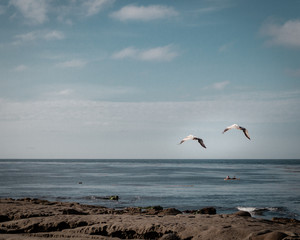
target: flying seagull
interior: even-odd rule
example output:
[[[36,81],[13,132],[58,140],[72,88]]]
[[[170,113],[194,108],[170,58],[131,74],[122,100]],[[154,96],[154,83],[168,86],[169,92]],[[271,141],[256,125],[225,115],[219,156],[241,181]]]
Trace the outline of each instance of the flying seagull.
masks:
[[[234,128],[240,130],[242,130],[245,136],[250,140],[250,137],[247,129],[236,124],[234,124],[226,128],[223,132],[223,134],[227,131]]]
[[[192,135],[190,135],[188,136],[181,140],[182,141],[178,144],[181,144],[186,141],[189,140],[197,140],[202,147],[206,148],[206,147],[202,139],[199,138]]]

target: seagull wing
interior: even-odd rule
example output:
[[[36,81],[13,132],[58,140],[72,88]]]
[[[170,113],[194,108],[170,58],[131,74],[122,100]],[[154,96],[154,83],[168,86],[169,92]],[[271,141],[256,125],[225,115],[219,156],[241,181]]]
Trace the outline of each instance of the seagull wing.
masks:
[[[242,128],[242,130],[245,136],[250,140],[251,140],[247,129],[246,128]]]
[[[192,135],[190,135],[188,136],[181,140],[182,141],[178,144],[181,144],[186,141],[189,140],[193,139],[195,137]]]
[[[235,128],[235,129],[239,129],[239,126],[236,124],[232,124],[234,125],[228,126],[228,127],[224,129],[223,133],[224,133],[229,130]]]
[[[202,147],[206,148],[206,147],[202,139],[198,138],[195,139],[198,140],[198,141]]]
[[[223,133],[222,131],[223,134],[227,131],[231,129],[227,127],[228,128],[224,129]]]

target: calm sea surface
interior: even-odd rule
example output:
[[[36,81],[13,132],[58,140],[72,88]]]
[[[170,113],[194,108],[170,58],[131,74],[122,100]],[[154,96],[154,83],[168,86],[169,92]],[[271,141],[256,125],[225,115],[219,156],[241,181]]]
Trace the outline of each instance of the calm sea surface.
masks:
[[[121,208],[129,206],[138,206],[143,207],[157,205],[167,208],[172,207],[182,210],[194,210],[209,206],[213,206],[217,209],[217,213],[232,213],[240,209],[249,211],[256,217],[268,218],[275,217],[287,217],[300,219],[300,160],[83,160],[1,160],[0,161],[0,198],[21,198],[25,197],[64,201],[74,201],[86,204],[100,205],[108,207]],[[113,195],[119,195],[119,201],[106,200],[102,198]],[[241,180],[226,181],[222,180],[228,175],[231,177],[235,176]]]

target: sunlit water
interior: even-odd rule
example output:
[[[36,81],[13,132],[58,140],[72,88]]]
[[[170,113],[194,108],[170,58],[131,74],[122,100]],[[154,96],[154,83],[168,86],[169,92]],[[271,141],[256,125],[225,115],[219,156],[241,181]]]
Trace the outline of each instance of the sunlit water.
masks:
[[[51,200],[68,201],[118,208],[130,206],[138,206],[143,207],[157,205],[167,208],[172,207],[182,210],[194,210],[209,206],[213,206],[217,209],[217,213],[233,213],[239,209],[250,211],[253,216],[266,218],[281,217],[300,218],[300,160],[84,160],[0,160],[0,198],[20,198],[27,197]],[[103,200],[103,196],[119,195],[119,201]],[[227,174],[231,177],[235,176],[241,180],[223,181]]]

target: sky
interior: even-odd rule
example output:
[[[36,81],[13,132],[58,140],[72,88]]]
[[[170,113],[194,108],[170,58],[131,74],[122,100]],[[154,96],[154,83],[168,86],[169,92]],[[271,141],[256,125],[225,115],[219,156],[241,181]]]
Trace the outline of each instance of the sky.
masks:
[[[300,159],[300,0],[166,0],[162,1],[150,0],[0,0],[0,158],[41,158],[154,159],[278,159]],[[234,122],[248,129],[251,140],[246,139],[242,131],[234,129],[222,134],[223,130]],[[207,148],[202,148],[197,141],[188,141],[179,145],[180,140],[190,134],[202,138]]]

